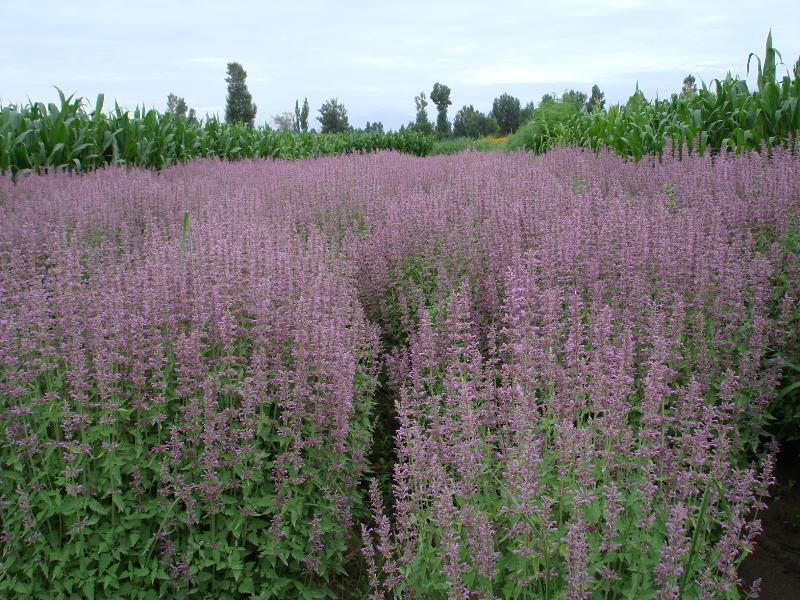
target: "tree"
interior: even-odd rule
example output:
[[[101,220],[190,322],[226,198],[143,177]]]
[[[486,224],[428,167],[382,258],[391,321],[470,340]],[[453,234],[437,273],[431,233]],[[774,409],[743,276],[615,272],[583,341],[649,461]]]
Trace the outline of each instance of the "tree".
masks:
[[[188,109],[188,106],[184,98],[179,97],[172,93],[169,93],[167,99],[167,112],[175,116],[181,117],[185,117]]]
[[[795,78],[796,79],[800,78],[800,58],[798,58],[793,68],[794,79]]]
[[[376,122],[370,123],[368,120],[364,129],[364,132],[369,133],[384,133],[384,128],[382,122]]]
[[[585,106],[587,102],[587,95],[583,92],[577,91],[573,89],[570,89],[563,92],[561,99],[562,103],[572,105],[576,108],[576,112],[582,110]]]
[[[293,114],[290,112],[284,112],[276,115],[272,117],[272,121],[278,131],[284,132],[288,132],[294,130],[295,120]]]
[[[556,98],[555,93],[545,93],[542,97],[540,101],[540,107],[543,105],[552,104],[557,102]]]
[[[169,93],[167,99],[167,113],[171,114],[179,118],[184,119],[193,124],[197,124],[196,114],[194,109],[189,109],[184,97],[179,97],[172,93]]]
[[[535,106],[533,101],[530,101],[521,109],[520,114],[520,125],[524,124],[531,119],[535,111]]]
[[[683,83],[681,94],[682,98],[687,98],[693,96],[697,91],[697,87],[695,77],[690,74],[684,78]]]
[[[247,87],[245,82],[247,74],[243,67],[237,62],[227,63],[227,74],[226,81],[228,85],[228,91],[226,101],[225,120],[229,123],[240,122],[252,127],[254,123],[257,107],[252,101],[252,97]]]
[[[592,112],[595,110],[604,110],[605,102],[604,93],[600,91],[599,85],[595,84],[592,86],[590,98],[586,103],[585,108],[587,112]]]
[[[350,127],[346,109],[344,105],[339,103],[337,98],[333,98],[324,103],[319,110],[320,115],[317,120],[321,123],[321,133],[337,133],[349,131]]]
[[[478,138],[484,136],[498,133],[499,127],[497,121],[492,117],[486,115],[476,109],[471,105],[465,105],[456,113],[453,123],[453,132],[455,136],[460,137]]]
[[[447,117],[448,106],[452,104],[450,97],[451,90],[448,86],[436,82],[433,87],[430,98],[437,107],[437,111],[436,132],[439,137],[445,137],[449,135],[451,131],[450,123]]]
[[[415,122],[409,128],[426,133],[430,133],[434,130],[428,118],[426,107],[428,104],[425,93],[424,91],[414,98],[416,110],[416,115]]]
[[[505,93],[494,100],[491,114],[496,120],[499,126],[500,132],[503,136],[514,133],[520,124],[520,118],[521,108],[519,99]]]
[[[300,131],[300,123],[301,111],[299,105],[299,100],[296,100],[294,111],[294,116],[292,126],[292,130],[296,133]]]
[[[304,132],[308,131],[309,106],[307,98],[305,98],[302,108],[300,112],[299,121],[300,130]]]

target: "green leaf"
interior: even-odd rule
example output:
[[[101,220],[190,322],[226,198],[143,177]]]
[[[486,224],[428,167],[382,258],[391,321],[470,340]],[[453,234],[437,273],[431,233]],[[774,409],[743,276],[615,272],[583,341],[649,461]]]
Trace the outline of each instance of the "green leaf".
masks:
[[[778,392],[777,398],[781,398],[800,388],[800,380],[785,387]]]
[[[238,589],[239,592],[247,594],[255,594],[255,586],[253,581],[251,577],[246,577],[240,582]]]

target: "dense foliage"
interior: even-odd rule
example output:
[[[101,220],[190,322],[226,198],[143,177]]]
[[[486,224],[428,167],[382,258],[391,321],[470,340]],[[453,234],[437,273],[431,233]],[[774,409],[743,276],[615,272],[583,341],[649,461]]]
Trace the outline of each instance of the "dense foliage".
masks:
[[[414,122],[409,124],[408,129],[414,131],[425,133],[432,133],[434,129],[432,124],[429,120],[427,111],[428,101],[425,92],[421,91],[414,99],[416,111],[415,120]]]
[[[175,117],[188,120],[192,124],[196,124],[198,121],[195,110],[189,108],[185,99],[174,94],[170,93],[167,98],[167,112],[175,116]]]
[[[436,82],[433,87],[430,98],[437,107],[437,113],[436,126],[435,130],[437,135],[440,139],[448,137],[451,132],[451,125],[447,117],[447,111],[452,102],[450,98],[451,89],[446,85]]]
[[[325,102],[319,110],[319,115],[318,120],[321,126],[321,130],[323,134],[330,133],[344,133],[350,131],[351,127],[349,121],[346,107],[335,98],[332,98]]]
[[[473,139],[485,136],[497,134],[499,131],[499,125],[494,117],[487,115],[476,109],[471,105],[465,105],[455,114],[453,125],[453,136],[456,138],[464,137]]]
[[[615,105],[607,110],[575,111],[549,123],[535,118],[519,131],[515,144],[540,153],[558,145],[575,145],[592,149],[609,148],[619,155],[639,159],[648,154],[682,153],[684,148],[701,153],[734,150],[738,152],[790,145],[794,147],[800,123],[800,80],[794,72],[777,79],[777,52],[769,35],[767,41],[763,64],[760,58],[752,55],[747,68],[756,63],[758,68],[757,88],[751,91],[745,81],[729,76],[721,80],[715,79],[697,91],[693,90],[694,80],[684,83],[684,92],[671,98],[648,102],[638,90],[625,105]],[[601,106],[600,100],[595,97],[594,102]]]
[[[156,171],[110,167],[81,175],[62,172],[0,179],[0,595],[7,598],[323,598],[560,598],[737,597],[736,569],[759,533],[758,513],[772,479],[773,454],[760,455],[772,418],[796,419],[775,400],[786,360],[798,348],[800,283],[800,158],[782,149],[762,155],[631,161],[569,148],[544,155],[471,153],[422,159],[394,153],[300,161],[197,161]]]
[[[227,84],[227,90],[225,116],[226,123],[241,123],[252,127],[254,124],[257,108],[248,89],[245,81],[247,74],[241,64],[234,62],[227,64],[227,76],[225,80]]]
[[[484,152],[499,151],[505,150],[509,137],[486,136],[479,139],[475,139],[468,137],[451,137],[437,141],[434,145],[431,151],[431,155],[444,154],[454,154],[468,150],[472,150]]]
[[[521,149],[530,150],[536,153],[541,153],[551,148],[554,143],[553,137],[556,132],[562,131],[564,124],[579,113],[574,103],[554,100],[542,102],[534,111],[531,118],[526,122],[508,142],[507,148],[511,150],[517,150]]]
[[[413,132],[360,134],[346,133],[331,135],[280,132],[247,126],[240,123],[224,124],[213,117],[201,123],[169,113],[138,109],[131,113],[118,107],[108,114],[103,113],[103,95],[99,96],[94,109],[86,111],[82,100],[64,96],[59,90],[60,104],[31,103],[25,106],[10,105],[0,108],[0,173],[38,172],[56,169],[83,171],[109,164],[121,164],[159,169],[194,158],[214,156],[231,160],[246,158],[272,158],[289,159],[355,152],[367,153],[379,150],[395,150],[422,156],[429,154],[434,142],[434,137]]]
[[[497,122],[499,127],[499,131],[501,135],[508,135],[514,133],[520,125],[522,108],[519,99],[507,93],[504,93],[494,100],[492,108],[491,115]]]

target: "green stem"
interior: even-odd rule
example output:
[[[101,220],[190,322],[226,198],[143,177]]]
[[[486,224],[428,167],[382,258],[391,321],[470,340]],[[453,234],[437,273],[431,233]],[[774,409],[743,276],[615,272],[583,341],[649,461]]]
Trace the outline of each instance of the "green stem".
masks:
[[[709,476],[701,503],[700,509],[693,532],[689,555],[686,563],[684,572],[679,585],[680,592],[678,597],[682,598],[697,548],[699,537],[700,528],[707,508],[709,493],[713,479]]]

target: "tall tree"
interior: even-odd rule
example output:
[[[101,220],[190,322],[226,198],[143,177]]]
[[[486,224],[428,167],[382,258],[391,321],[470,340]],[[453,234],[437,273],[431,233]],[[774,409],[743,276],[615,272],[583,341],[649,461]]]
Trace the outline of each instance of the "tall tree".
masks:
[[[576,111],[580,111],[584,108],[587,101],[587,95],[583,92],[570,89],[562,93],[562,103],[571,105],[575,107]]]
[[[308,131],[309,105],[307,98],[305,98],[300,114],[299,121],[300,129],[304,132]]]
[[[183,97],[179,97],[173,93],[169,93],[167,99],[167,112],[173,115],[180,117],[185,116],[188,109],[188,105]]]
[[[800,78],[800,58],[798,58],[793,68],[794,79],[795,78],[796,79]]]
[[[520,111],[520,125],[524,124],[531,119],[535,111],[535,105],[533,101],[529,101]]]
[[[682,87],[681,96],[685,98],[693,96],[697,91],[697,87],[695,77],[690,74],[684,78]]]
[[[455,136],[460,137],[478,138],[483,136],[496,134],[499,129],[497,122],[494,118],[486,115],[476,109],[471,105],[465,105],[456,113],[453,123],[453,132]]]
[[[506,92],[494,100],[491,113],[498,123],[501,135],[507,135],[515,132],[520,123],[520,119],[521,107],[519,99],[512,96]]]
[[[604,93],[600,89],[598,85],[594,84],[591,90],[591,94],[585,106],[587,112],[592,112],[595,110],[604,110],[605,102]]]
[[[334,98],[324,103],[319,110],[320,116],[317,118],[321,125],[321,133],[337,133],[349,131],[350,127],[346,109],[344,105],[339,103],[338,99]]]
[[[292,125],[292,129],[295,133],[300,131],[300,120],[301,112],[299,104],[299,100],[296,100],[294,111],[294,116]]]
[[[430,98],[437,107],[437,111],[436,132],[439,137],[445,137],[449,135],[451,131],[451,126],[447,116],[448,107],[452,104],[450,97],[451,90],[448,86],[436,82],[433,87]]]
[[[167,98],[167,112],[177,117],[188,121],[193,124],[197,124],[196,114],[194,109],[189,109],[185,99],[174,94],[170,93]]]
[[[425,92],[424,91],[414,98],[416,110],[416,117],[413,126],[415,130],[427,133],[432,132],[433,128],[428,118],[426,107],[427,107],[428,103]]]
[[[225,81],[228,85],[228,91],[226,101],[225,121],[229,123],[240,122],[250,126],[254,124],[257,107],[252,101],[252,97],[245,82],[247,74],[243,67],[238,62],[232,62],[227,64],[227,76]]]
[[[540,106],[555,103],[557,102],[555,93],[544,93],[540,101]]]
[[[294,130],[294,117],[292,113],[287,111],[287,112],[280,113],[272,117],[272,120],[277,130],[281,132],[288,132]]]

